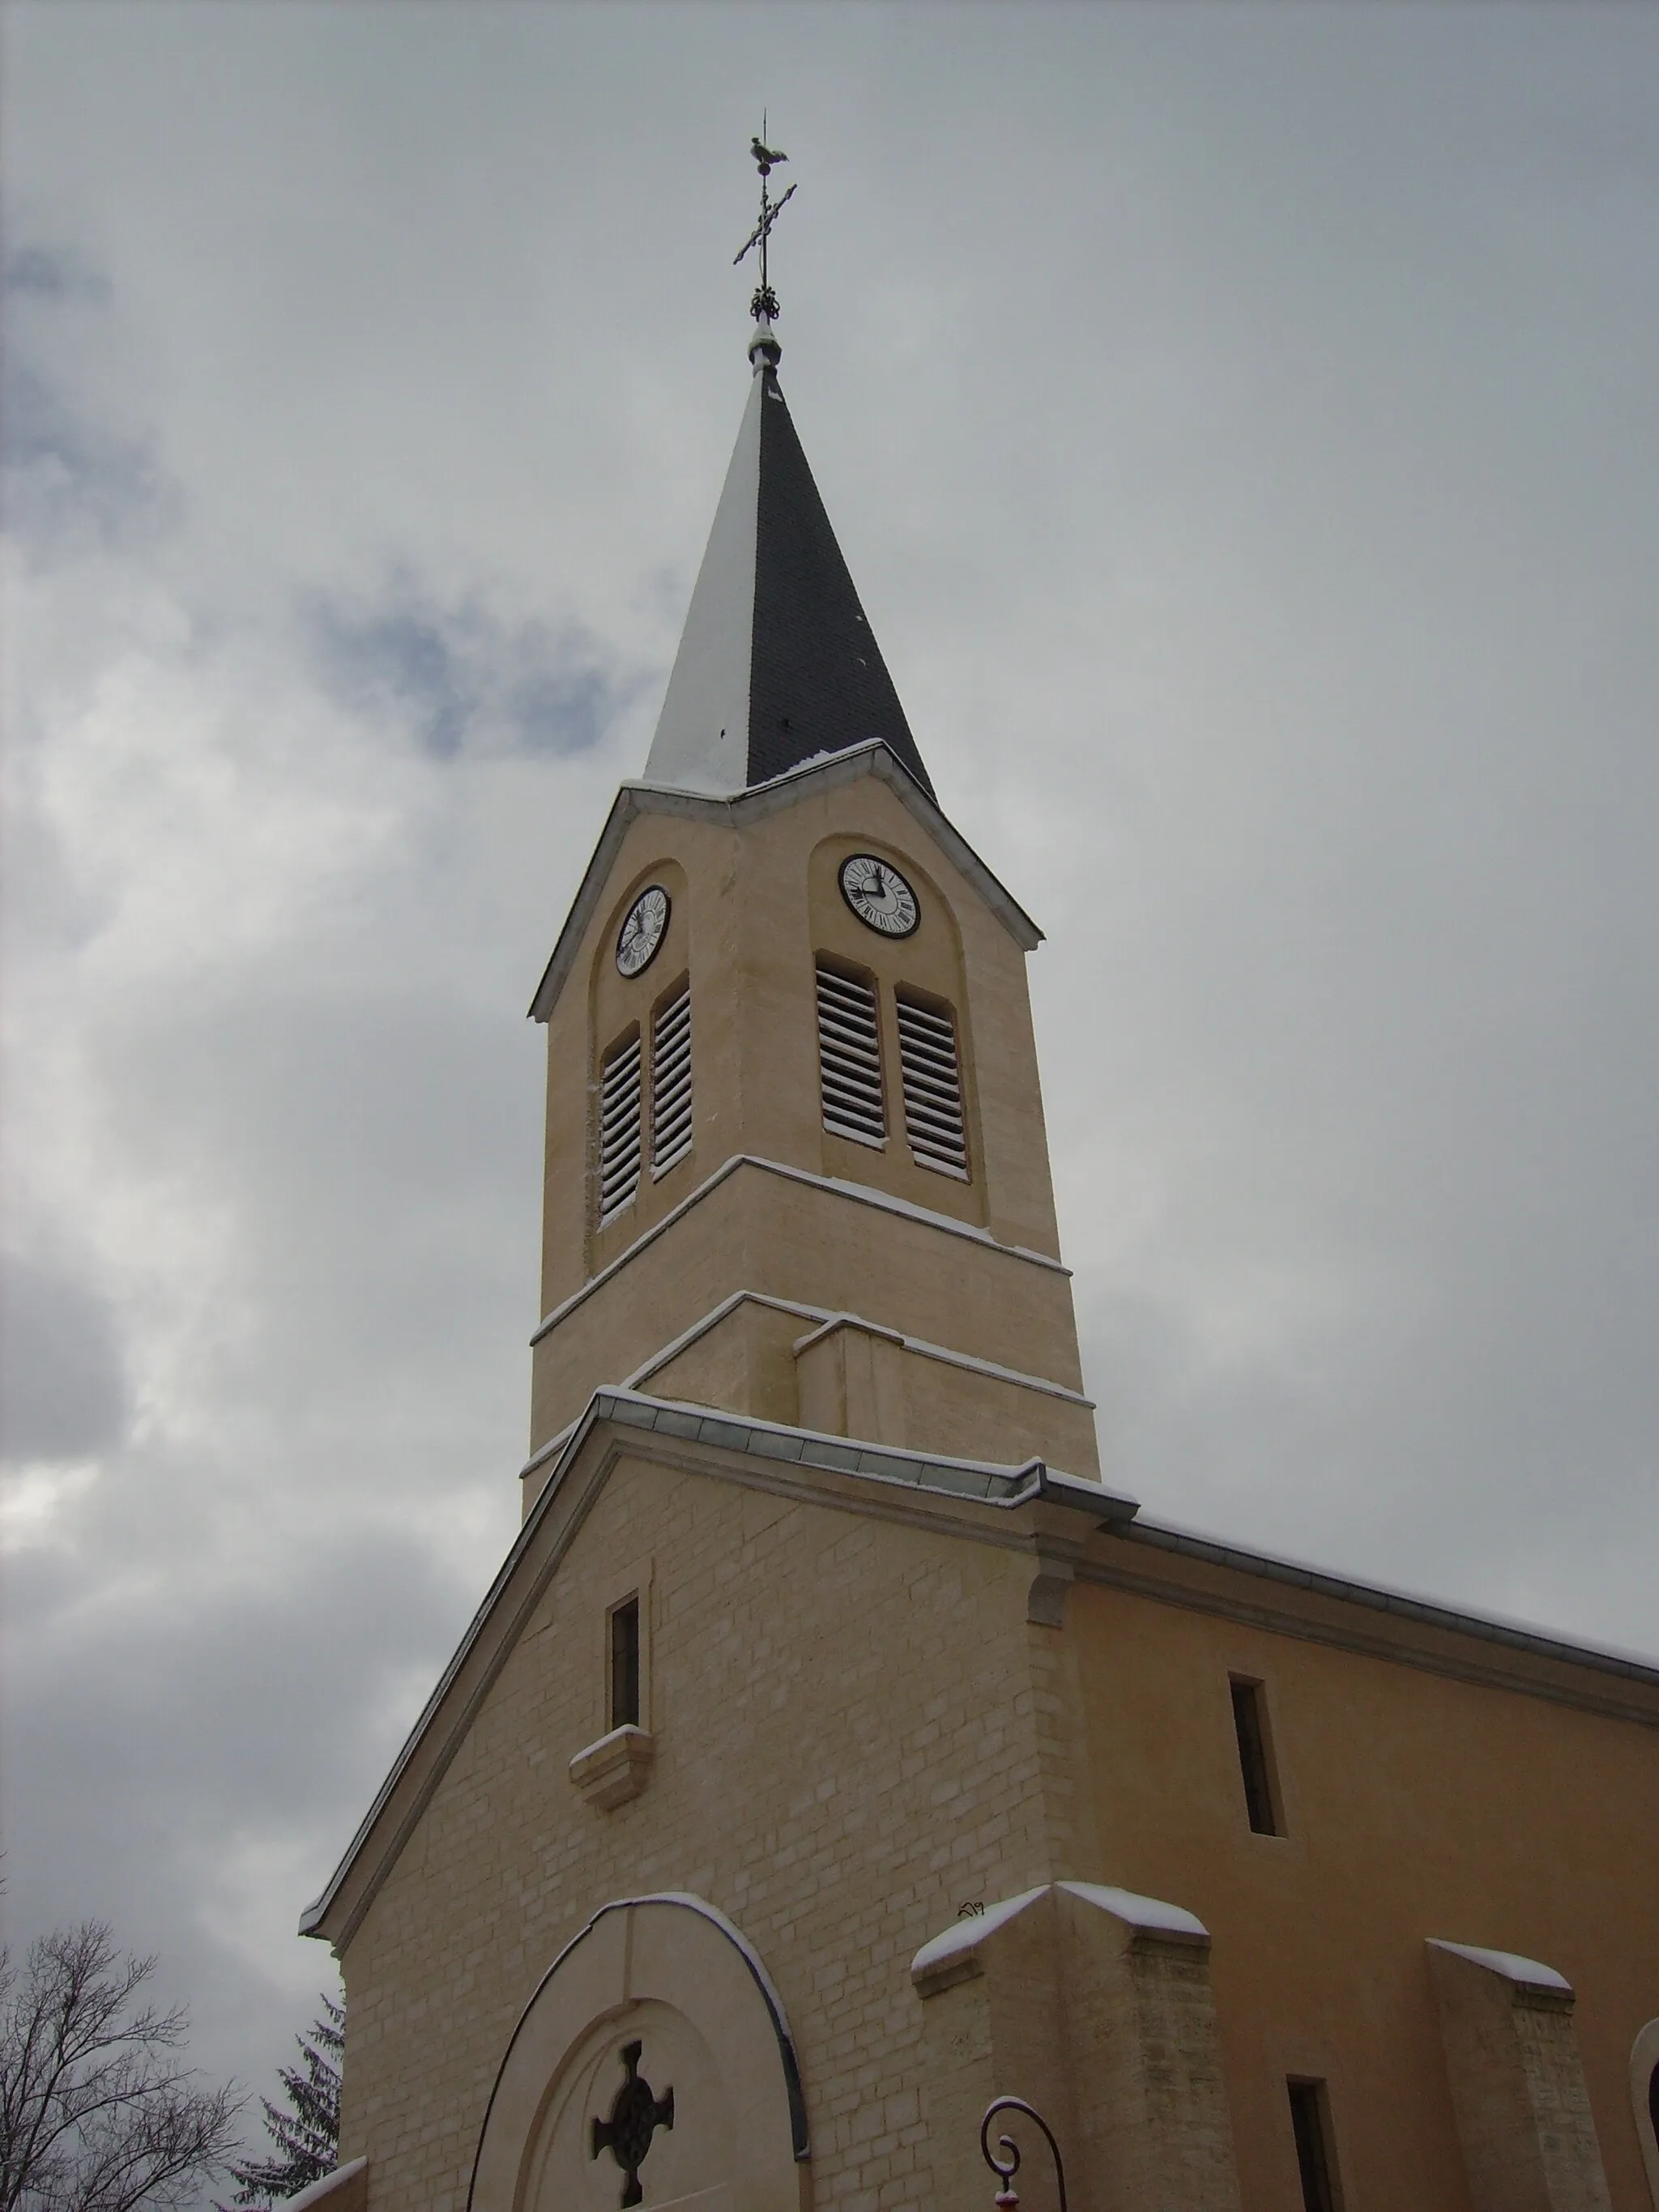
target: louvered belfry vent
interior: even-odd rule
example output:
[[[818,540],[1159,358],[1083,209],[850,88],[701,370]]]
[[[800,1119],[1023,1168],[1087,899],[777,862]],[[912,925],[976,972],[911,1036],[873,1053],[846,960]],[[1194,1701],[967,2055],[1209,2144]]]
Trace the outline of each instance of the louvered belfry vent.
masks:
[[[968,1181],[968,1155],[959,1053],[954,1019],[948,1010],[925,1003],[900,988],[896,996],[906,1132],[913,1156],[920,1166]]]
[[[827,1131],[878,1147],[885,1143],[886,1130],[876,993],[871,983],[818,964],[817,971],[817,996],[823,1118]]]
[[[690,1152],[692,1137],[691,1008],[689,978],[658,1010],[653,1020],[651,1061],[652,1124],[652,1173],[659,1177]]]
[[[599,1224],[603,1227],[634,1200],[639,1182],[642,1146],[641,1114],[641,1043],[637,1028],[611,1048],[601,1066],[599,1092]]]

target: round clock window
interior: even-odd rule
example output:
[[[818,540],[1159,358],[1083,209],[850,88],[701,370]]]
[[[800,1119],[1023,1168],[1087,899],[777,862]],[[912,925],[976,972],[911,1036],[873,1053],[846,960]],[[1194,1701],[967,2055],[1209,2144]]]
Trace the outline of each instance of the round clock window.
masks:
[[[672,902],[663,886],[653,884],[642,891],[630,907],[619,931],[616,952],[617,965],[623,976],[630,978],[641,973],[655,957],[665,933]]]
[[[909,936],[920,924],[920,908],[915,892],[893,864],[866,854],[851,854],[842,865],[838,876],[842,896],[854,914],[869,927],[885,936],[898,938]]]

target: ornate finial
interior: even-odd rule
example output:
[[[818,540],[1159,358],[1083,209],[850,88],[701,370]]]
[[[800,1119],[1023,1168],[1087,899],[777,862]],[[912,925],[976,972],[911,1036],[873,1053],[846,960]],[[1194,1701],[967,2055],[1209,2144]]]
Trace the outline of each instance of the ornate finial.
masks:
[[[775,203],[770,198],[769,179],[774,167],[787,160],[787,155],[765,144],[766,118],[763,112],[763,134],[751,138],[751,153],[761,179],[761,210],[759,221],[733,260],[736,267],[756,245],[759,246],[759,283],[751,298],[750,313],[759,328],[749,350],[756,367],[775,367],[781,349],[771,326],[780,311],[778,300],[769,280],[768,251],[770,229],[797,187],[793,183]]]

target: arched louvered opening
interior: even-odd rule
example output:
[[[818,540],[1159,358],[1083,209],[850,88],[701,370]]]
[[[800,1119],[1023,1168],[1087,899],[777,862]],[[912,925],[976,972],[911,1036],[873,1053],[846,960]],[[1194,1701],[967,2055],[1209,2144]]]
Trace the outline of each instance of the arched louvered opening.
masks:
[[[652,1173],[660,1177],[690,1152],[692,1139],[691,1009],[689,978],[683,981],[658,1008],[653,1018],[651,1059],[652,1128]]]
[[[969,1180],[969,1160],[959,1052],[954,1018],[950,1009],[936,1001],[927,1001],[901,987],[895,994],[906,1130],[913,1157],[920,1166],[964,1181]]]
[[[828,1131],[872,1146],[885,1146],[886,1128],[877,997],[871,981],[833,969],[820,962],[817,969],[817,1000],[823,1121]]]
[[[598,1178],[599,1226],[604,1227],[633,1201],[639,1184],[642,1147],[641,1040],[635,1027],[610,1048],[602,1063],[600,1073]]]

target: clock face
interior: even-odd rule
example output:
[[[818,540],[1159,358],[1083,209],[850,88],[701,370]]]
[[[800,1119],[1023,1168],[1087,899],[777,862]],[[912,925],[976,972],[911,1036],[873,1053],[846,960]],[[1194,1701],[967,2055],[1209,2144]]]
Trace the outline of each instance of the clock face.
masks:
[[[623,976],[630,978],[641,973],[656,955],[665,934],[670,911],[670,900],[665,888],[653,884],[642,891],[631,906],[619,931],[616,955],[617,965]]]
[[[920,909],[916,896],[904,877],[890,863],[868,854],[854,854],[842,862],[839,877],[842,892],[851,909],[866,925],[884,935],[899,939],[913,933],[920,921]]]

